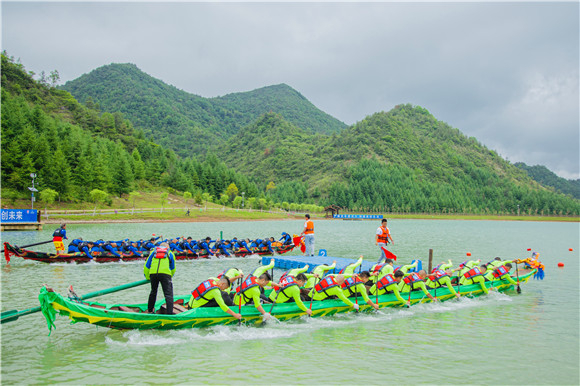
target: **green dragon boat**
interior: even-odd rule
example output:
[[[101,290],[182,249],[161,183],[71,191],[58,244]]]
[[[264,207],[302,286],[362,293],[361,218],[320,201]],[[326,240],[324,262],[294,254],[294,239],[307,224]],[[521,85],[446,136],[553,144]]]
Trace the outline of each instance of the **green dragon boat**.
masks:
[[[162,330],[200,328],[218,325],[238,325],[238,320],[223,311],[218,307],[206,307],[191,309],[184,309],[191,295],[175,296],[174,315],[165,314],[165,299],[160,299],[155,306],[156,313],[147,313],[147,304],[107,304],[83,300],[77,297],[66,297],[45,287],[41,287],[39,298],[42,312],[47,320],[49,331],[53,329],[57,313],[69,317],[72,323],[83,322],[114,329],[135,329],[139,330],[154,329]],[[354,312],[353,308],[349,307],[339,300],[312,301],[312,317],[322,317],[341,313]],[[306,314],[293,303],[274,304],[271,315],[280,321],[284,321],[301,318]],[[263,323],[261,313],[252,305],[241,306],[242,322],[247,325],[258,325]],[[385,294],[377,297],[370,295],[371,300],[378,303],[379,308],[392,307],[399,307],[400,303],[393,294]],[[454,286],[462,296],[476,297],[484,293],[479,284]],[[429,292],[440,301],[445,301],[455,297],[445,286]],[[494,287],[497,291],[502,292],[512,289],[513,285],[505,280],[485,282],[488,288]],[[432,301],[421,291],[412,291],[410,295],[411,305]],[[525,283],[536,273],[537,269],[519,270],[519,284]],[[374,309],[359,299],[360,311],[365,312]],[[409,299],[409,293],[400,293],[404,299]],[[272,306],[266,304],[264,309],[268,310]],[[232,307],[233,311],[238,312],[238,307]]]

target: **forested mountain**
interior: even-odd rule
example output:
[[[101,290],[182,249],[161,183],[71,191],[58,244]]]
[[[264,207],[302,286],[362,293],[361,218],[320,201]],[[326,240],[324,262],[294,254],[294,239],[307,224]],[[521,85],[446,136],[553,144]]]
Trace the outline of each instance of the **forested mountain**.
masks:
[[[283,84],[247,93],[247,99],[240,93],[210,100],[180,91],[144,74],[133,65],[113,65],[90,72],[81,87],[108,98],[98,99],[86,94],[86,104],[79,103],[69,92],[54,87],[43,75],[38,82],[21,65],[2,53],[2,177],[2,196],[28,196],[29,173],[37,173],[39,191],[55,190],[61,200],[75,201],[92,200],[94,190],[122,196],[134,190],[163,187],[178,192],[190,192],[200,201],[203,195],[225,205],[239,205],[241,191],[245,192],[246,206],[268,207],[277,203],[285,209],[297,204],[336,204],[346,209],[371,212],[475,213],[580,214],[580,201],[548,189],[534,181],[524,172],[478,142],[435,118],[425,108],[401,104],[390,111],[373,114],[351,127],[327,129],[332,121],[321,115],[300,115],[301,108],[313,112],[313,106],[298,93]],[[212,150],[205,155],[195,153],[205,140],[212,142]],[[275,98],[285,113],[277,113],[268,98]],[[168,144],[177,145],[190,156],[179,156]],[[151,133],[162,145],[150,141],[146,133]],[[264,107],[269,110],[261,115],[257,106]],[[196,135],[194,143],[188,140]]]
[[[543,185],[552,187],[558,191],[572,196],[580,200],[580,179],[573,180],[569,180],[558,176],[543,165],[528,166],[527,164],[520,162],[513,164],[517,167],[527,172],[531,178]]]
[[[321,197],[320,202],[354,210],[385,212],[390,211],[464,213],[517,213],[518,209],[524,213],[579,213],[580,202],[552,192],[537,184],[523,172],[472,138],[468,138],[459,131],[435,119],[425,108],[401,105],[388,112],[375,113],[353,126],[330,136],[309,134],[287,122],[282,116],[270,113],[236,135],[220,152],[229,166],[260,181],[273,181],[277,187],[268,192],[277,199],[292,200],[301,198],[306,191],[311,198]]]
[[[29,197],[30,173],[36,173],[38,177],[36,181],[40,194],[49,189],[57,192],[59,200],[74,201],[92,200],[91,192],[95,190],[122,196],[134,189],[146,189],[157,187],[166,187],[180,192],[189,191],[200,201],[203,194],[212,195],[218,201],[231,183],[246,194],[246,198],[264,197],[255,184],[226,166],[212,154],[202,162],[192,158],[180,158],[171,150],[145,140],[142,132],[136,131],[122,113],[103,113],[78,103],[72,95],[65,91],[56,89],[45,81],[35,81],[20,63],[2,52],[1,131],[2,164],[1,169],[2,198]]]
[[[219,145],[245,126],[256,120],[260,115],[271,111],[281,114],[289,121],[311,132],[332,133],[347,126],[343,123],[319,110],[295,90],[285,84],[261,88],[250,92],[231,94],[216,98],[206,98],[180,90],[146,74],[132,64],[110,64],[99,68],[72,81],[67,82],[62,88],[90,107],[96,107],[109,113],[120,112],[129,119],[149,137],[162,146],[173,149],[180,155],[204,154],[215,145]]]

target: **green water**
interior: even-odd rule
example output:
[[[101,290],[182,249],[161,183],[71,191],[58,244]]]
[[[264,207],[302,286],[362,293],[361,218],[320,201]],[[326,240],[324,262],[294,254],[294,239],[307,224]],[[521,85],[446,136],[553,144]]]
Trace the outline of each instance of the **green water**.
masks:
[[[503,258],[528,257],[527,247],[538,252],[546,267],[546,278],[542,281],[533,280],[522,286],[522,293],[492,294],[486,297],[415,306],[409,309],[386,309],[374,314],[346,315],[269,324],[265,327],[220,327],[198,330],[164,331],[116,331],[81,323],[70,325],[67,318],[59,316],[50,337],[41,313],[29,315],[1,326],[1,384],[56,383],[80,384],[153,383],[190,384],[230,383],[237,384],[392,384],[579,384],[579,224],[556,223],[471,221],[391,220],[389,226],[396,243],[391,249],[403,263],[419,258],[426,262],[429,248],[434,249],[435,262],[450,258],[456,263],[463,261],[467,251],[486,262],[497,255]],[[63,294],[71,283],[78,295],[142,279],[142,262],[76,265],[72,264],[52,265],[27,261],[14,257],[9,266],[2,260],[2,311],[38,306],[38,289],[45,283]],[[217,237],[222,230],[225,238],[279,236],[281,232],[301,233],[303,221],[271,221],[265,222],[68,225],[68,238],[80,236],[86,239],[147,238],[153,233],[169,236]],[[373,261],[379,256],[373,238],[379,222],[367,221],[316,221],[316,249],[325,248],[330,256],[355,258],[361,254]],[[201,281],[233,265],[248,272],[260,263],[259,257],[178,262],[174,284],[175,294],[188,293]],[[49,227],[40,232],[3,232],[1,240],[22,245],[51,239],[53,229]],[[146,302],[149,289],[144,286],[97,298],[109,302]],[[33,249],[51,251],[51,244]],[[557,268],[558,261],[566,264],[564,268]]]

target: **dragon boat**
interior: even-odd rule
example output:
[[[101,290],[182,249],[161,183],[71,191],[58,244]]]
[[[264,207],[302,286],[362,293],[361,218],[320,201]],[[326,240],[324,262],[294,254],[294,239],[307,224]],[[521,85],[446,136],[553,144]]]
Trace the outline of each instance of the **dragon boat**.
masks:
[[[4,248],[6,261],[10,263],[10,256],[14,255],[27,260],[32,260],[47,263],[86,263],[92,261],[100,263],[115,262],[123,261],[126,262],[146,259],[146,254],[142,256],[131,254],[123,254],[119,257],[108,253],[101,253],[95,254],[93,259],[88,258],[87,256],[81,253],[63,254],[57,254],[32,251],[14,246],[8,243],[4,243]],[[190,252],[186,253],[174,251],[176,260],[187,260],[206,259],[210,257],[208,254],[195,254]],[[249,251],[244,249],[231,254],[232,257],[244,257],[250,255],[273,255],[269,250]],[[292,244],[279,247],[272,247],[276,254],[284,254],[294,249],[295,245]]]
[[[133,329],[142,330],[153,329],[162,330],[200,328],[218,325],[238,325],[238,320],[223,311],[218,307],[205,307],[186,310],[185,306],[191,295],[175,296],[174,315],[165,315],[165,299],[160,299],[155,306],[155,313],[147,313],[147,304],[107,304],[83,300],[75,295],[64,296],[46,287],[42,287],[39,294],[40,308],[46,319],[49,331],[53,329],[57,313],[70,318],[72,323],[83,322],[114,329]],[[312,317],[323,317],[341,313],[354,312],[353,308],[349,307],[339,300],[325,300],[311,302]],[[267,304],[263,305],[266,311],[270,310],[271,315],[280,321],[284,321],[301,318],[306,314],[294,303],[283,303],[272,306]],[[247,325],[258,325],[263,323],[261,315],[253,305],[245,305],[241,307],[242,322]],[[380,308],[397,307],[401,305],[394,294],[368,295]],[[479,283],[454,287],[462,296],[477,297],[483,293]],[[411,304],[430,302],[429,298],[425,297],[422,291],[414,291],[400,294],[405,299],[409,299]],[[515,287],[506,280],[486,281],[487,286],[503,293]],[[533,268],[520,271],[512,277],[520,284],[525,283],[539,270]],[[445,286],[429,292],[440,301],[445,301],[455,297]],[[359,298],[360,312],[367,312],[373,309]],[[238,313],[238,306],[231,309]]]

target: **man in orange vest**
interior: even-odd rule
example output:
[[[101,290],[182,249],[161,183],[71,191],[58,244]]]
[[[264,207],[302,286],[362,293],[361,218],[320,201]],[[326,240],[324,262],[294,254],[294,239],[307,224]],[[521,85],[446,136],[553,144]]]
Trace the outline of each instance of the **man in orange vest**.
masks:
[[[301,235],[304,235],[304,241],[306,249],[305,256],[314,256],[315,245],[314,234],[314,226],[309,214],[305,214],[305,220],[304,229]]]
[[[386,247],[390,240],[393,244],[394,242],[391,236],[389,230],[387,226],[387,220],[382,218],[381,225],[376,232],[376,244],[380,247],[381,255],[377,263],[378,265],[387,258],[385,251]]]

